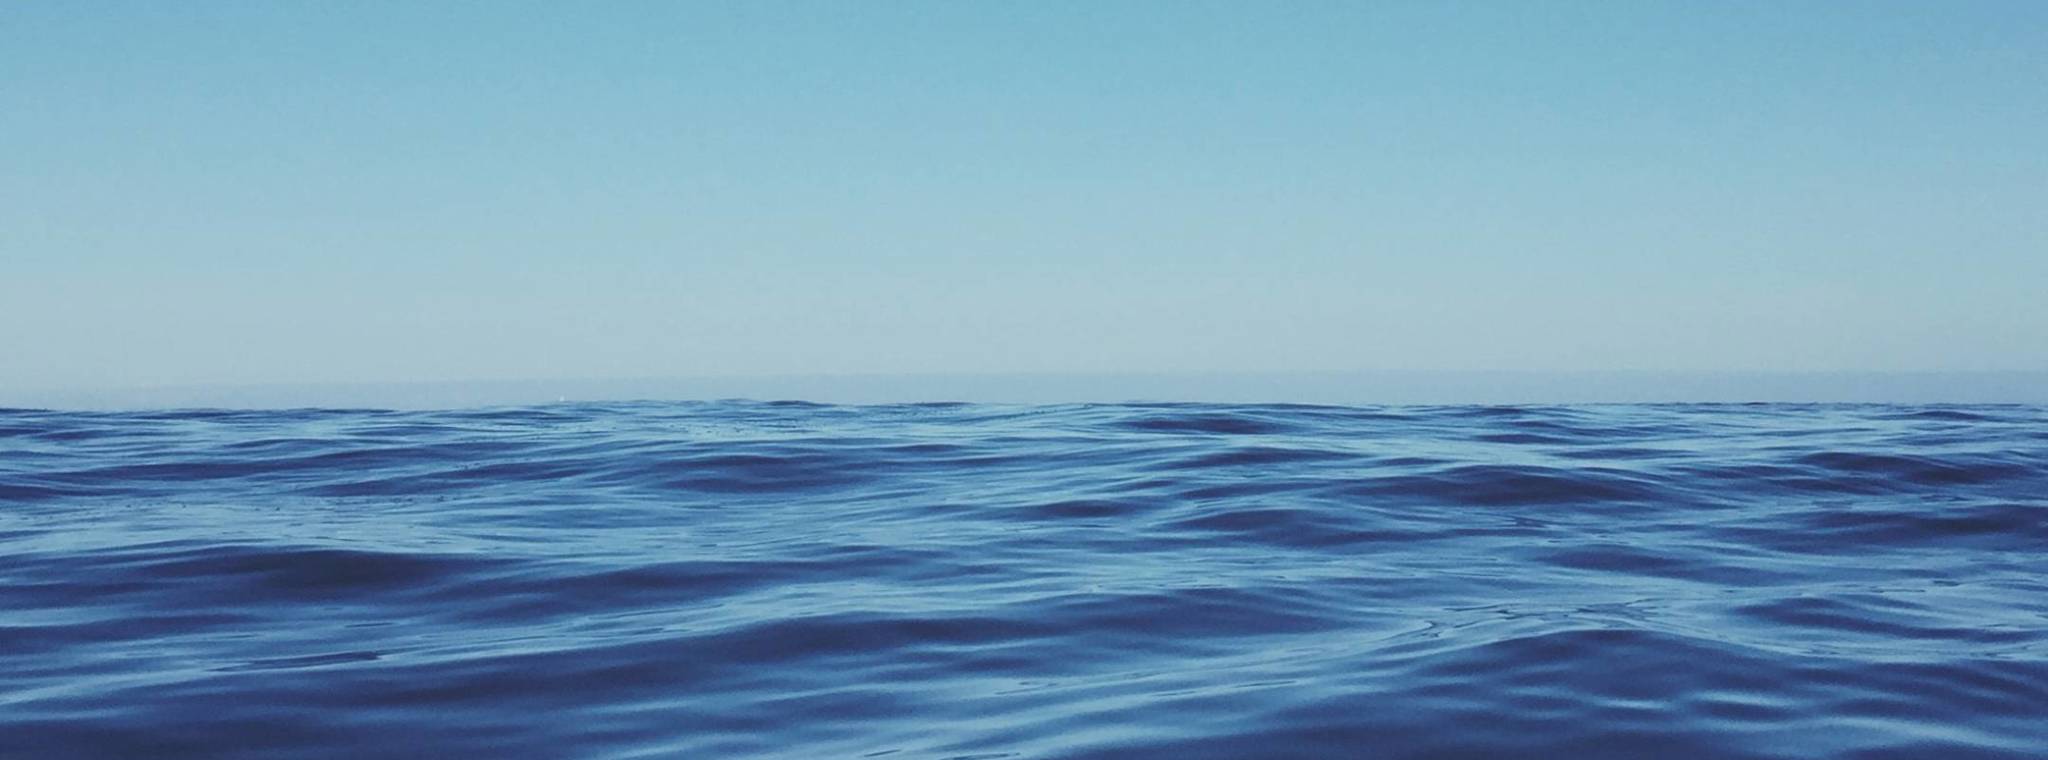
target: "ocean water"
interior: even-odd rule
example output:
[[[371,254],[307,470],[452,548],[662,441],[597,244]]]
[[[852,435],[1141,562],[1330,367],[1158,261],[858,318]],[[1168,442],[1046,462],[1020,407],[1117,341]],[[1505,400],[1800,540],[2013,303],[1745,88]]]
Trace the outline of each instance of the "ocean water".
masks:
[[[864,406],[718,402],[555,405],[431,412],[321,410],[124,413],[0,412],[0,757],[955,758],[2015,758],[2048,756],[2048,409],[2024,406],[1738,405],[1370,408],[1242,405]]]

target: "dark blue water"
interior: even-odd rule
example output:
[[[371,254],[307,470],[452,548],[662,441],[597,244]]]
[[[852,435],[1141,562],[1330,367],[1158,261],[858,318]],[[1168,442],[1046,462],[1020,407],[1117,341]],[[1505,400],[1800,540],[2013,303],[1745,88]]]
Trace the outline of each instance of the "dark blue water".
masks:
[[[1556,757],[2012,758],[2048,756],[2048,409],[2031,407],[1671,406],[1360,408],[1257,406],[831,406],[737,403],[567,405],[446,412],[306,411],[0,414],[0,757],[979,757]]]

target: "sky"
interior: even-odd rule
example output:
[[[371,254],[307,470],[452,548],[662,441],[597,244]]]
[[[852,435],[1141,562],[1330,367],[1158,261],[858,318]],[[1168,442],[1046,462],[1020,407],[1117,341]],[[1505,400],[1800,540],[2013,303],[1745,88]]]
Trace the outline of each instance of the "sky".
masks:
[[[0,3],[0,392],[196,385],[868,374],[1370,372],[1903,372],[2048,371],[2048,2],[730,2],[221,2]]]

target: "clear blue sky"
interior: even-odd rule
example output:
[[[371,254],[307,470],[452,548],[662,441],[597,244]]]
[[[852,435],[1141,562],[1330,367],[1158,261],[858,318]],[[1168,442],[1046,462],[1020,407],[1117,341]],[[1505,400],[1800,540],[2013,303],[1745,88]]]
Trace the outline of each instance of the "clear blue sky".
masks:
[[[0,16],[0,388],[837,373],[1360,370],[2048,370],[2048,2],[677,3],[466,3],[14,2]]]

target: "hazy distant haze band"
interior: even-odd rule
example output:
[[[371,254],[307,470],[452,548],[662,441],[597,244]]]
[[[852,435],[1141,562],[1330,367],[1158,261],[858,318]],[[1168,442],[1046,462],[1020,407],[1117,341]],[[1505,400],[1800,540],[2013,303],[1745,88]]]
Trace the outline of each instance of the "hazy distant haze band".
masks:
[[[2048,372],[1799,373],[1777,372],[1405,372],[1249,373],[1086,373],[754,376],[689,378],[511,380],[428,383],[295,384],[107,389],[0,389],[0,406],[55,408],[350,407],[422,409],[567,401],[722,399],[799,400],[832,403],[897,403],[931,401],[1006,403],[1074,403],[1136,401],[1184,401],[1237,403],[1400,404],[1527,404],[1700,402],[1893,403],[2048,403]]]

